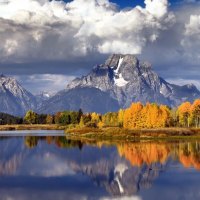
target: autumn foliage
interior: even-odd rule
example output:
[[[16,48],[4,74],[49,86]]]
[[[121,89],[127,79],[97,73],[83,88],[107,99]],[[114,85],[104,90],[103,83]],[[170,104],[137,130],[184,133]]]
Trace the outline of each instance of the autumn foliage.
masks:
[[[144,105],[140,102],[132,103],[131,106],[126,109],[121,109],[117,112],[110,112],[103,114],[92,112],[94,113],[83,113],[81,109],[78,111],[66,111],[58,112],[54,115],[38,114],[30,110],[26,114],[23,121],[24,123],[37,124],[54,124],[70,125],[82,127],[91,127],[95,128],[97,127],[101,128],[108,127],[122,127],[128,129],[139,129],[146,128],[150,129],[154,128],[177,127],[187,127],[185,128],[194,127],[200,127],[200,99],[196,99],[193,103],[185,102],[176,108],[170,108],[165,105],[159,105],[155,103],[147,103]]]
[[[185,102],[181,104],[178,108],[177,113],[178,111],[179,124],[180,126],[185,127],[199,127],[200,125],[200,99],[198,99],[194,101],[192,105],[190,102]]]
[[[137,103],[133,103],[129,108],[125,110],[124,117],[124,124],[123,122],[124,128],[132,129],[135,128],[156,128],[170,126],[171,117],[170,116],[170,111],[168,107],[164,105],[160,105],[160,106],[156,104],[152,104],[148,103],[144,106],[139,102]]]
[[[158,105],[154,103],[147,103],[146,105],[142,105],[140,102],[136,103],[132,103],[132,105],[124,111],[123,118],[123,127],[128,129],[143,128],[154,128],[175,127],[200,127],[200,99],[196,99],[192,104],[189,102],[185,102],[180,105],[176,110],[176,108],[170,109],[168,106],[164,105]]]

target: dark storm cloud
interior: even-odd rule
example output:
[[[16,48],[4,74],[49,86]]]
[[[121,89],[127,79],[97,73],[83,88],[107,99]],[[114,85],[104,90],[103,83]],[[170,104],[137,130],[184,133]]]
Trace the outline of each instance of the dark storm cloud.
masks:
[[[158,39],[153,43],[146,46],[143,50],[141,57],[146,59],[150,61],[153,65],[154,70],[158,72],[159,75],[173,82],[178,84],[182,84],[191,82],[196,84],[200,89],[200,84],[197,84],[199,80],[200,74],[199,67],[200,69],[200,61],[199,52],[200,44],[199,40],[200,38],[198,34],[200,30],[199,22],[200,22],[199,14],[200,14],[200,4],[190,4],[184,5],[183,5],[177,8],[177,7],[172,10],[175,15],[176,21],[169,29],[162,31]]]
[[[78,75],[78,76],[83,74],[83,72],[85,73],[90,70],[91,70],[91,68],[97,64],[101,64],[108,56],[108,54],[91,53],[86,56],[82,57],[70,58],[66,61],[67,60],[59,61],[60,60],[54,61],[56,60],[50,61],[40,61],[36,62],[32,61],[33,62],[17,63],[0,63],[0,72],[5,74],[16,75],[22,75],[43,74],[57,74],[74,75]]]

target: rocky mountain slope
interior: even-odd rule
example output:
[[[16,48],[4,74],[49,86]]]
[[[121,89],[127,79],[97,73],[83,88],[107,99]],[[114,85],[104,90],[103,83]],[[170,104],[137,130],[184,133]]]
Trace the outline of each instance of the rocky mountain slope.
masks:
[[[117,110],[119,107],[124,108],[128,107],[133,102],[141,101],[143,103],[150,102],[154,102],[171,106],[176,106],[185,101],[192,101],[195,99],[200,97],[200,93],[196,87],[192,84],[181,86],[174,85],[167,82],[162,78],[157,75],[157,73],[152,70],[151,64],[145,62],[139,61],[137,57],[133,55],[128,55],[114,54],[109,57],[104,64],[95,66],[88,75],[75,79],[70,83],[68,84],[66,89],[56,94],[55,96],[44,102],[38,112],[51,113],[62,110],[69,109],[77,110],[82,107],[84,111],[94,111],[103,113],[105,112]]]
[[[39,109],[39,113],[53,113],[58,112],[64,110],[77,110],[80,108],[84,111],[91,112],[104,113],[108,111],[115,111],[119,109],[119,105],[117,101],[111,97],[110,97],[109,93],[105,92],[93,87],[76,87],[78,88],[73,88],[69,90],[67,90],[61,91],[51,98],[43,103],[41,107]]]
[[[146,62],[139,61],[135,55],[128,55],[114,54],[109,57],[104,64],[95,66],[88,75],[75,79],[67,85],[66,89],[59,92],[53,96],[49,96],[45,93],[35,96],[23,88],[14,78],[6,77],[2,75],[0,77],[0,112],[3,112],[14,115],[24,115],[27,110],[31,109],[41,113],[55,113],[64,110],[77,110],[82,108],[84,112],[94,112],[103,113],[111,111],[116,111],[120,108],[127,108],[133,102],[139,101],[143,103],[150,102],[154,102],[168,105],[172,107],[180,104],[184,101],[188,101],[192,102],[195,99],[200,97],[200,91],[192,84],[181,86],[168,83],[154,72],[150,64]]]
[[[34,95],[33,95],[22,87],[14,78],[6,77],[3,75],[1,75],[0,78],[0,112],[8,113],[14,115],[24,115],[25,112],[30,109],[35,109],[36,107],[36,99]]]

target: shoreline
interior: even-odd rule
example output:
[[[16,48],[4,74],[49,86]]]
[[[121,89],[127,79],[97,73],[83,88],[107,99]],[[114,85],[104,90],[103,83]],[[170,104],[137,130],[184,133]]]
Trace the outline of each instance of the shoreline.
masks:
[[[91,139],[100,140],[98,139],[109,140],[118,140],[123,139],[127,140],[150,139],[174,139],[172,138],[178,139],[185,138],[190,139],[194,139],[195,138],[200,139],[200,128],[177,128],[171,127],[167,128],[145,129],[135,129],[131,130],[117,127],[97,128],[92,128],[84,127],[82,128],[78,127],[72,128],[68,128],[65,126],[57,124],[53,124],[49,125],[45,124],[36,124],[32,125],[28,124],[22,124],[18,125],[0,125],[0,131],[6,131],[29,130],[64,130],[66,136],[70,138],[75,138],[79,139],[80,138]]]
[[[57,124],[47,125],[49,124],[36,124],[32,125],[28,124],[20,124],[18,125],[0,125],[0,131],[9,131],[24,130],[65,130],[66,128],[66,126],[62,126]]]
[[[159,139],[200,139],[200,128],[169,128],[149,129],[136,129],[130,130],[122,128],[110,127],[108,128],[104,128],[100,129],[96,128],[81,128],[67,129],[66,128],[65,133],[69,138],[76,139],[74,138],[97,140],[122,140],[120,139],[128,140],[132,140]]]

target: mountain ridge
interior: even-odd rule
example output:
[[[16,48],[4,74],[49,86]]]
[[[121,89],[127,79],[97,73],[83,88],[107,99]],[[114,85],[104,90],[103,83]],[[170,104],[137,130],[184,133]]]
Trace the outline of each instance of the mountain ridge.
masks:
[[[14,115],[20,115],[20,116],[24,115],[27,110],[31,109],[35,109],[37,104],[35,96],[28,91],[20,85],[16,79],[9,77],[7,77],[2,74],[1,76],[0,74],[0,112],[2,112]]]
[[[76,78],[70,82],[62,92],[62,94],[65,94],[65,100],[66,106],[57,107],[56,110],[61,110],[69,108],[70,104],[67,100],[67,93],[72,90],[75,94],[77,89],[76,98],[79,98],[79,93],[81,89],[86,88],[95,88],[101,90],[98,92],[103,92],[109,94],[110,97],[118,102],[119,105],[118,108],[125,108],[129,107],[132,102],[139,101],[143,103],[150,102],[155,102],[159,104],[165,104],[172,107],[177,106],[184,101],[188,101],[192,102],[196,98],[200,97],[200,93],[198,89],[192,84],[181,86],[169,83],[162,78],[155,72],[153,71],[150,63],[141,61],[135,56],[130,54],[122,55],[124,54],[113,54],[108,58],[104,64],[94,66],[92,70],[86,75],[80,78]],[[57,93],[53,98],[57,97],[57,102],[53,102],[51,98],[46,102],[50,107],[54,104],[60,104],[62,101],[62,97],[58,98],[61,93]],[[112,105],[107,112],[113,110],[117,111],[117,107],[113,108]],[[72,108],[77,110],[81,107],[78,105]],[[102,105],[96,105],[102,107],[104,103],[105,99],[102,99]],[[40,111],[47,111],[41,107]],[[91,110],[85,109],[86,112]],[[97,109],[92,110],[96,111]]]
[[[129,107],[131,103],[140,101],[141,103],[152,102],[160,104],[165,104],[171,107],[177,106],[186,100],[191,102],[200,97],[200,92],[193,83],[182,86],[169,83],[159,76],[156,72],[152,70],[152,66],[150,63],[141,61],[134,55],[128,54],[113,54],[106,60],[104,64],[95,65],[89,73],[79,78],[76,78],[69,83],[64,90],[59,91],[54,95],[50,97],[43,93],[35,96],[22,87],[14,78],[7,77],[3,75],[0,75],[0,112],[2,112],[14,115],[24,115],[27,110],[33,110],[39,113],[53,114],[60,111],[67,110],[78,110],[82,108],[84,112],[96,112],[101,113],[118,111],[121,108],[125,108]]]

